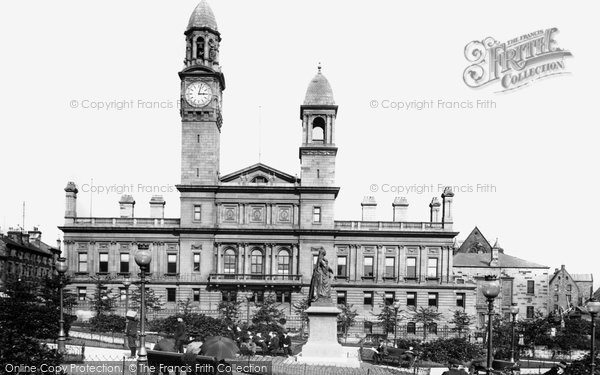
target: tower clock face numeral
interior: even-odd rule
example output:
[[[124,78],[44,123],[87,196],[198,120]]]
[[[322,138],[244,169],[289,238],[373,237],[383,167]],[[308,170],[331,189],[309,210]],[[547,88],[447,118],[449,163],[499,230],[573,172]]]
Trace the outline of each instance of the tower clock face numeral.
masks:
[[[185,91],[185,98],[188,103],[192,106],[197,107],[203,107],[210,103],[212,96],[212,91],[209,85],[203,82],[191,82],[187,87]]]

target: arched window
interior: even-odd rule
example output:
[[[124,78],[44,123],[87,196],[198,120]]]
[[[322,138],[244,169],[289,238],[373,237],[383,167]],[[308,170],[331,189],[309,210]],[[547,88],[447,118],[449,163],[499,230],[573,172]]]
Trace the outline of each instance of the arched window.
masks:
[[[429,323],[427,327],[428,331],[428,333],[435,334],[437,334],[438,330],[438,328],[437,323]]]
[[[277,261],[278,267],[278,275],[289,275],[290,273],[290,254],[288,250],[284,249],[278,253]]]
[[[325,120],[321,117],[317,117],[313,120],[312,127],[312,141],[315,142],[324,142],[325,136]]]
[[[406,328],[407,334],[416,334],[416,326],[415,322],[409,322]]]
[[[198,37],[196,40],[196,58],[201,59],[205,58],[204,57],[205,42],[203,38],[202,37]]]
[[[250,181],[253,183],[267,183],[268,181],[266,177],[262,176],[256,176]]]
[[[232,275],[231,278],[236,272],[236,267],[237,259],[235,251],[232,249],[227,249],[224,254],[224,273]]]
[[[251,253],[251,269],[250,271],[253,279],[260,279],[262,276],[264,271],[263,264],[263,255],[262,251],[258,249],[254,249]]]

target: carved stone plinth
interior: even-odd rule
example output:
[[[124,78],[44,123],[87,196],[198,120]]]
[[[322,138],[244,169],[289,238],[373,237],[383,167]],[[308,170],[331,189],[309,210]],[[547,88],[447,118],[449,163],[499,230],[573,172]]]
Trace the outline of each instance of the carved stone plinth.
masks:
[[[345,348],[337,341],[337,316],[341,312],[336,306],[331,303],[321,303],[315,302],[306,310],[309,320],[309,335],[307,343],[303,346],[301,355],[298,358],[298,362],[318,365],[332,365],[348,367],[360,367],[356,350],[351,350],[354,348]]]

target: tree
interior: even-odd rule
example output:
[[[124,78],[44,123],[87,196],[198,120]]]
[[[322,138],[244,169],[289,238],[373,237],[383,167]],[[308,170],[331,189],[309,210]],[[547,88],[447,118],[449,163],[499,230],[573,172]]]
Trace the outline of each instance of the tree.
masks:
[[[474,318],[466,313],[464,310],[460,309],[454,312],[452,318],[449,323],[454,324],[455,328],[454,328],[457,332],[460,339],[464,331],[468,330]]]
[[[49,341],[56,340],[58,336],[58,325],[60,314],[59,307],[56,303],[58,290],[49,293],[48,287],[40,286],[40,280],[23,280],[10,278],[5,281],[3,292],[6,295],[0,298],[0,356],[0,365],[4,370],[4,365],[8,363],[35,366],[45,365],[49,367],[61,364],[62,356],[55,351],[41,344],[41,341]],[[65,329],[68,333],[69,324],[72,320],[70,316],[65,316]]]
[[[185,316],[189,315],[192,311],[192,300],[189,298],[186,299],[177,301],[177,304],[178,308],[181,308],[183,315],[184,316]]]
[[[380,321],[382,326],[385,333],[394,333],[397,325],[397,319],[404,311],[399,309],[397,314],[396,309],[391,305],[383,305],[381,312],[377,316],[378,320]]]
[[[109,277],[106,280],[100,277],[94,277],[95,289],[94,294],[91,298],[92,305],[97,317],[104,315],[108,315],[114,311],[117,303],[118,296],[112,294],[112,289],[106,287],[105,281],[109,281]]]
[[[427,331],[431,324],[437,322],[442,314],[430,307],[426,308],[422,306],[418,310],[413,313],[413,318],[417,323],[421,323],[423,327],[423,339],[426,340],[427,336]]]
[[[337,306],[341,309],[341,313],[338,315],[337,320],[338,325],[344,333],[344,337],[346,343],[348,330],[354,323],[358,314],[356,310],[352,308],[353,306],[352,304],[348,305],[349,304],[341,304]]]
[[[218,306],[219,313],[221,318],[230,326],[237,322],[238,322],[240,305],[241,305],[241,302],[235,301],[221,301]]]
[[[284,314],[278,307],[279,305],[276,301],[274,295],[266,295],[262,303],[257,303],[258,309],[255,313],[251,320],[253,324],[258,325],[268,325],[274,323],[278,323],[281,318],[284,318]]]
[[[308,303],[308,297],[306,297],[294,303],[293,306],[294,312],[300,317],[301,321],[301,333],[303,337],[304,335],[306,323],[308,323],[308,315],[306,312],[309,306]]]
[[[145,303],[146,307],[146,314],[148,310],[159,311],[163,308],[164,304],[162,300],[161,296],[157,296],[154,290],[150,288],[146,287]],[[131,290],[130,298],[131,306],[135,309],[139,309],[141,302],[141,295],[139,285],[135,285],[137,286]]]

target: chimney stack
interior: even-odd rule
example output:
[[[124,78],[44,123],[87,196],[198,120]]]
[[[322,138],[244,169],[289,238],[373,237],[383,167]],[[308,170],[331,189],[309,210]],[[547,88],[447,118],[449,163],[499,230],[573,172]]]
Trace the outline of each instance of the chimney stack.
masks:
[[[161,219],[164,218],[164,207],[166,203],[162,195],[154,195],[151,199],[149,203],[150,203],[150,217],[153,218],[157,218]]]
[[[135,202],[134,198],[130,195],[123,195],[120,200],[119,202],[120,206],[120,217],[123,218],[133,218],[134,216],[134,210]]]
[[[374,196],[365,196],[361,204],[362,208],[362,221],[376,221],[376,210],[377,204]]]
[[[395,197],[393,204],[392,202],[393,210],[393,222],[408,222],[408,208],[409,204],[406,197]]]
[[[440,212],[441,210],[441,204],[438,197],[433,197],[431,202],[429,206],[430,208],[430,222],[434,223],[441,222]]]
[[[451,186],[446,186],[441,196],[443,205],[442,210],[442,223],[446,224],[447,223],[453,223],[452,203],[454,195]]]
[[[64,190],[66,193],[65,214],[65,218],[72,219],[77,217],[76,207],[76,203],[78,190],[74,182],[70,181]]]
[[[33,230],[29,231],[29,239],[30,243],[37,247],[40,247],[41,241],[41,231],[39,231],[38,227],[34,227]]]

